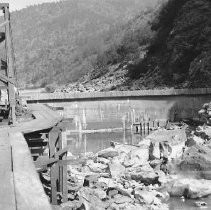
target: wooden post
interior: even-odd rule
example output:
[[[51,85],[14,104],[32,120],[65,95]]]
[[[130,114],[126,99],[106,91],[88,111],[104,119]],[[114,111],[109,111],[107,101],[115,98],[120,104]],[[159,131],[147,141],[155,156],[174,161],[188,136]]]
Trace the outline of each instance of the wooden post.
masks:
[[[142,136],[142,123],[140,123],[140,133]]]
[[[5,15],[4,13],[4,17],[5,21],[8,21],[5,27],[6,44],[7,58],[7,77],[12,80],[14,80],[15,75],[14,72],[14,60],[12,46],[11,33],[10,24],[10,20],[9,7],[6,6],[4,9]],[[14,124],[15,124],[16,121],[15,108],[16,103],[15,98],[15,85],[10,82],[8,82],[8,95],[10,107],[10,111],[11,123]]]
[[[144,121],[143,125],[144,135],[145,133],[145,123]]]
[[[150,130],[149,125],[149,121],[147,124],[147,127],[148,135]]]
[[[60,192],[62,192],[62,200],[63,202],[67,202],[68,200],[68,196],[67,179],[67,166],[66,164],[62,164],[59,168],[59,172],[60,186]],[[63,130],[60,134],[60,145],[61,145],[60,149],[65,149],[63,148],[67,147],[67,143],[66,132],[64,131]],[[58,159],[62,160],[66,160],[67,158],[67,154],[63,154],[65,155],[61,155],[63,156]]]
[[[57,192],[58,174],[58,164],[56,163],[54,163],[51,168],[50,170],[51,188],[51,202],[53,205],[57,205]],[[57,158],[55,157],[56,149],[56,144],[58,140],[59,136],[59,132],[57,131],[60,129],[53,128],[49,133],[49,148],[50,158]]]

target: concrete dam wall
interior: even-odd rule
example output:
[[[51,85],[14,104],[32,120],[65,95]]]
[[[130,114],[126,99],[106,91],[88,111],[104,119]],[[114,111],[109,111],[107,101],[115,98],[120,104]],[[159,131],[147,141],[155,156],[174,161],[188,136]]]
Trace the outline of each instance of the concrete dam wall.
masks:
[[[64,117],[72,117],[76,115],[82,115],[85,111],[87,118],[91,120],[101,118],[103,112],[103,116],[122,117],[126,115],[128,116],[132,113],[137,118],[145,118],[171,120],[183,118],[198,118],[198,111],[203,104],[211,101],[211,88],[205,88],[201,89],[176,89],[154,90],[126,91],[100,92],[91,92],[81,93],[77,92],[71,93],[44,93],[22,94],[22,97],[26,99],[28,103],[45,103],[55,107],[63,107],[64,109],[63,113]]]

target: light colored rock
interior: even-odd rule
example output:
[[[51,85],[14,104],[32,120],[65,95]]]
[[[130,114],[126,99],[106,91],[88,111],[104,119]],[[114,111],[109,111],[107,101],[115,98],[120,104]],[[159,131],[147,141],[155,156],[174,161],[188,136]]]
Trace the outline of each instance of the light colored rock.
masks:
[[[104,172],[104,171],[108,166],[104,164],[100,163],[96,163],[92,160],[88,160],[86,164],[87,164],[87,165],[90,169],[92,171],[98,173]]]
[[[109,162],[109,168],[112,178],[117,178],[123,175],[124,175],[125,171],[125,168],[118,160],[117,158],[114,162],[114,158],[110,164]]]
[[[134,197],[139,200],[140,203],[151,204],[153,203],[155,198],[154,194],[148,191],[142,190],[135,190]]]
[[[144,164],[148,163],[149,157],[149,149],[148,147],[146,148],[138,148],[132,151],[131,153],[130,158],[133,163],[133,165],[139,166],[140,165],[146,165]]]
[[[93,191],[96,196],[102,200],[106,198],[107,197],[106,192],[101,189],[97,189],[99,188],[93,190]]]
[[[118,196],[117,194],[114,198],[114,202],[117,204],[130,203],[134,202],[132,201],[134,200],[130,198],[130,197],[118,194]]]
[[[169,156],[169,159],[178,159],[182,157],[183,153],[183,148],[185,148],[185,141],[184,141],[182,142],[181,142],[177,144],[171,146],[171,152]]]

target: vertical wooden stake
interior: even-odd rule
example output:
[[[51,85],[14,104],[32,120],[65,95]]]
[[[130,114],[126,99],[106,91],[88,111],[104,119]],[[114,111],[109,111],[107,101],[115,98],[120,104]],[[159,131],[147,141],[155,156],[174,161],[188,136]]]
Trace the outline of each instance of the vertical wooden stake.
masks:
[[[142,136],[142,123],[140,123],[140,133]]]
[[[67,166],[66,164],[62,164],[62,196],[63,202],[67,202],[68,200],[68,194],[67,179]],[[66,147],[67,146],[67,142],[66,133],[67,132],[63,131],[62,130],[61,135],[62,149]],[[62,160],[66,160],[67,158],[67,154],[65,154],[64,156],[63,154]]]
[[[56,163],[54,164],[53,164],[50,170],[51,187],[51,202],[53,205],[57,205],[57,190],[58,174],[58,164]],[[53,129],[49,132],[49,146],[50,158],[53,158],[55,156],[56,150],[56,145],[55,147],[58,137],[58,131]]]

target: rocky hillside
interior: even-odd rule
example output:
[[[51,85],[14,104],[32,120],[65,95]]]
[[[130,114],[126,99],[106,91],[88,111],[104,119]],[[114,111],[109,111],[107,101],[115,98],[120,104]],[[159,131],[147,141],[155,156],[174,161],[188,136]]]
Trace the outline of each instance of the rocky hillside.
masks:
[[[29,86],[42,87],[48,84],[66,84],[77,80],[92,70],[97,55],[102,54],[108,46],[107,44],[111,38],[115,33],[119,29],[136,15],[153,7],[160,0],[108,0],[104,1],[94,0],[70,0],[53,3],[47,3],[36,6],[32,6],[12,13],[12,25],[16,58],[18,77],[21,86]]]

